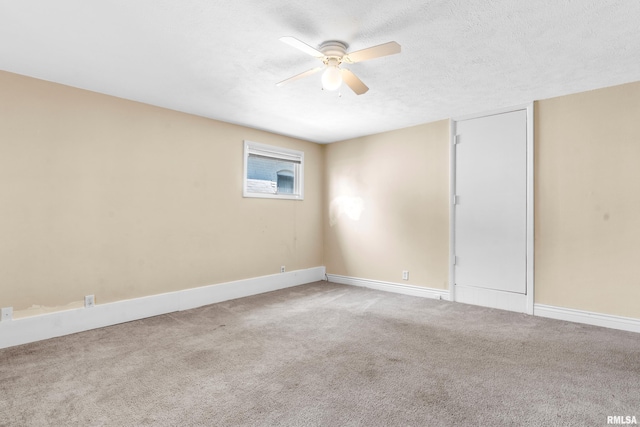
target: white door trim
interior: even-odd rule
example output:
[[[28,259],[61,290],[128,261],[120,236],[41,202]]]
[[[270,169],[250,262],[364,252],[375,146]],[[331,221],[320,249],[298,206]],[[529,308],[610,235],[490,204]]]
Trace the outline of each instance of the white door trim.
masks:
[[[449,300],[454,301],[472,303],[491,306],[495,308],[510,309],[502,304],[502,298],[496,298],[495,290],[485,297],[473,292],[469,301],[470,294],[466,292],[456,296],[455,285],[455,201],[456,151],[455,147],[457,130],[457,122],[461,121],[517,111],[526,110],[527,120],[527,139],[526,143],[527,159],[526,171],[527,169],[526,237],[527,241],[526,256],[526,294],[524,299],[514,299],[509,295],[505,295],[504,301],[521,301],[518,311],[533,315],[534,303],[534,106],[533,103],[510,107],[482,113],[453,118],[450,121],[450,209],[449,222],[450,226],[449,241]]]

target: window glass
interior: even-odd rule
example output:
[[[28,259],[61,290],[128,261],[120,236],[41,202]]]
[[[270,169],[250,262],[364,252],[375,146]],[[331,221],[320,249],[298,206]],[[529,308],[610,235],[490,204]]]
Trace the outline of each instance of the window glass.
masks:
[[[245,174],[244,197],[252,197],[298,199],[303,199],[303,152],[245,141]]]

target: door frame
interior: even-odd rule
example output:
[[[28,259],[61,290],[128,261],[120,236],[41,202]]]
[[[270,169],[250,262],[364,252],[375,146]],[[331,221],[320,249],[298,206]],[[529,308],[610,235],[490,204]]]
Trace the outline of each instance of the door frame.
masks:
[[[457,122],[472,119],[512,112],[526,110],[526,227],[526,295],[496,291],[489,291],[474,295],[466,295],[463,302],[470,302],[469,297],[473,298],[475,304],[521,312],[534,315],[534,303],[534,102],[525,104],[509,107],[476,114],[457,117],[450,119],[450,149],[449,218],[449,300],[454,301],[462,301],[461,296],[456,295],[455,284],[455,207],[456,145]]]

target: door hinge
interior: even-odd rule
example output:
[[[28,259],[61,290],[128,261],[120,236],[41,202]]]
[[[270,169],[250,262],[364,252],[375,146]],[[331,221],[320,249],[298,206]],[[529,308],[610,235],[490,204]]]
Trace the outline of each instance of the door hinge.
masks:
[[[456,265],[457,263],[457,259],[458,257],[454,255],[452,258],[452,265]]]
[[[453,205],[455,205],[459,204],[459,197],[458,195],[454,195],[453,198]]]
[[[460,142],[460,135],[458,134],[454,136],[453,141],[454,146],[455,144],[459,144]]]

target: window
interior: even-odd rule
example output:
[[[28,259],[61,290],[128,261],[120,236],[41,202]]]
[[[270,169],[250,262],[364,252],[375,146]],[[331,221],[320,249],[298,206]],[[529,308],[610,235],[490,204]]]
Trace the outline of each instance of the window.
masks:
[[[277,198],[303,200],[303,176],[304,152],[261,144],[249,141],[244,141],[244,188],[243,193],[244,197]]]

